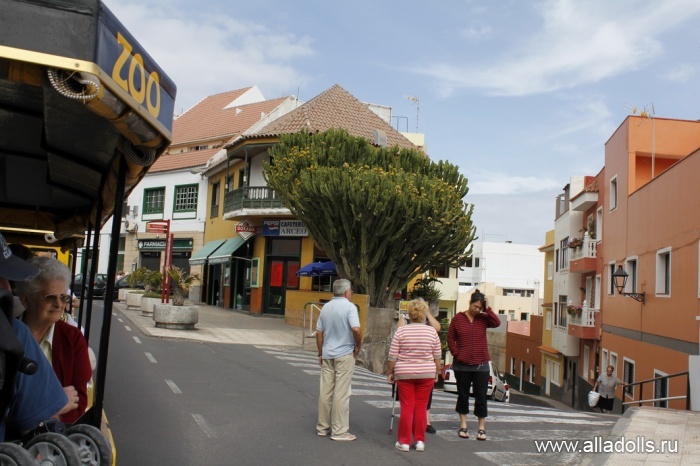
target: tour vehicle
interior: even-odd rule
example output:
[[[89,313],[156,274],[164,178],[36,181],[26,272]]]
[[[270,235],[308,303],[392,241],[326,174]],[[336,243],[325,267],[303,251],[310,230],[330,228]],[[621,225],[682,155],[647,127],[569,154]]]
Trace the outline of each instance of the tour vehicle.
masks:
[[[72,269],[73,275],[84,274],[87,283],[96,283],[98,248],[108,248],[107,277],[116,277],[119,239],[124,200],[170,143],[176,86],[109,9],[99,0],[72,0],[68,2],[37,0],[0,0],[0,212],[0,230],[10,241],[56,251]],[[104,441],[93,434],[101,429],[108,440],[110,436],[103,410],[115,280],[105,280],[103,314],[94,380],[92,407],[63,436],[54,432],[41,433],[24,446],[32,456],[54,464],[116,464],[116,454],[106,456]],[[87,287],[87,293],[81,293],[78,317],[89,343],[94,287]],[[0,443],[0,463],[11,463],[17,443]],[[111,242],[98,243],[100,230],[111,220]],[[84,256],[96,259],[83,261],[83,270],[76,270],[75,258],[82,247]]]

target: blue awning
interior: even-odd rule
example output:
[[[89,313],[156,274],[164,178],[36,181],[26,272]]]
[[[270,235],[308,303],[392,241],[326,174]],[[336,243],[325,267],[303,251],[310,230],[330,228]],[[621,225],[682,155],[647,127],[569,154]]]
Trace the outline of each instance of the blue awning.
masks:
[[[225,238],[208,242],[199,250],[195,253],[192,256],[189,260],[190,265],[202,265],[206,264],[209,256],[214,252],[222,245],[226,242]]]
[[[229,262],[234,252],[247,241],[239,236],[229,239],[212,254],[209,256],[208,260],[209,264],[218,264],[225,263]]]

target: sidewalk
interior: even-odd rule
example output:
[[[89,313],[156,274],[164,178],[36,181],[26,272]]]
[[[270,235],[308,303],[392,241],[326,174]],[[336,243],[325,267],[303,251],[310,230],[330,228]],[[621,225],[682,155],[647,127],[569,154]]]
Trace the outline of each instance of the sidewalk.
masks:
[[[113,307],[123,313],[134,326],[147,336],[182,339],[206,342],[230,344],[241,344],[302,347],[302,328],[286,325],[284,318],[264,317],[255,317],[239,311],[227,310],[217,307],[199,304],[199,321],[196,325],[194,330],[176,330],[156,328],[152,316],[143,316],[140,309],[127,309],[126,303],[114,301]],[[304,349],[315,350],[315,340],[307,337],[304,341]]]

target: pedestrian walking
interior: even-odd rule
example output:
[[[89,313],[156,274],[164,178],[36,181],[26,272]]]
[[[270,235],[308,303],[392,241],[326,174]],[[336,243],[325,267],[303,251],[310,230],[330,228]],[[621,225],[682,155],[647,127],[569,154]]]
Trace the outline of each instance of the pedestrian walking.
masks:
[[[409,325],[398,327],[394,335],[389,352],[387,369],[388,383],[396,382],[399,394],[400,410],[398,437],[395,447],[401,451],[409,451],[413,438],[416,450],[420,452],[425,451],[425,438],[427,422],[427,404],[436,379],[440,373],[441,345],[437,332],[431,325],[425,325],[426,314],[430,312],[426,302],[420,298],[411,301],[408,306]]]
[[[431,390],[427,405],[426,412],[427,425],[426,426],[426,432],[432,434],[436,434],[436,429],[432,426],[430,418],[430,410],[432,402],[433,394],[433,390]],[[430,326],[434,328],[438,334],[438,336],[442,328],[440,322],[428,311],[425,318],[425,324]],[[404,312],[399,312],[397,324],[397,328],[404,326],[408,323],[408,315],[404,316]],[[399,396],[397,390],[396,394],[397,398]]]
[[[609,365],[606,370],[606,374],[601,374],[598,378],[593,388],[593,391],[599,391],[600,397],[597,406],[601,411],[603,413],[612,412],[615,395],[615,390],[618,385],[625,386],[626,384],[619,379],[613,374],[614,366]]]
[[[317,430],[319,436],[331,435],[331,440],[342,441],[354,441],[357,437],[349,432],[349,401],[352,378],[356,359],[361,348],[362,341],[359,318],[356,306],[350,300],[352,293],[350,280],[340,279],[333,282],[333,299],[323,306],[316,325],[316,338],[319,362],[321,369]]]
[[[467,416],[469,412],[469,402],[470,388],[472,389],[474,400],[474,413],[478,420],[477,440],[486,440],[485,419],[488,415],[487,404],[488,379],[490,372],[489,365],[490,357],[488,349],[486,333],[487,328],[494,328],[500,326],[500,319],[487,305],[485,297],[478,289],[471,295],[469,308],[465,311],[460,312],[451,320],[446,341],[453,358],[452,368],[455,374],[457,385],[458,397],[455,410],[459,414],[460,422],[458,437],[468,440]]]

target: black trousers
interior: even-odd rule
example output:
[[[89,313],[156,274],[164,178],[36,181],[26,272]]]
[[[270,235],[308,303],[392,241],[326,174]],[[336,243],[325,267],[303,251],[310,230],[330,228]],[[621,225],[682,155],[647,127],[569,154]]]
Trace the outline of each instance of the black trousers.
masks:
[[[458,396],[455,411],[460,414],[469,414],[469,404],[470,388],[473,384],[474,410],[475,417],[484,418],[488,416],[487,405],[487,396],[489,371],[454,371],[457,386]]]

